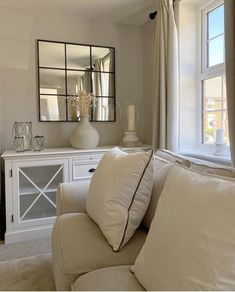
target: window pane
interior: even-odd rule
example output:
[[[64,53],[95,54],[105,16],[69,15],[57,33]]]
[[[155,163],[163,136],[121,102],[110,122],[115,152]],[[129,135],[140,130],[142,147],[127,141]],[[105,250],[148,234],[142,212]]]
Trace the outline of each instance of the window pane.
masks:
[[[226,77],[224,74],[223,79],[223,108],[227,111],[224,111],[224,140],[226,144],[229,144],[229,135],[228,124],[227,107],[227,98],[226,81]]]
[[[208,13],[208,39],[210,39],[224,32],[224,5],[219,6],[219,7]]]
[[[209,41],[208,42],[208,60],[209,64],[208,65],[209,67],[214,66],[218,64],[220,64],[224,62],[224,35],[222,35],[220,36],[215,38]]]
[[[204,139],[203,143],[209,144],[213,144],[216,143],[216,129],[223,129],[224,137],[224,142],[225,144],[229,144],[229,139],[228,124],[227,111],[219,111],[215,112],[205,112],[203,116],[203,129],[204,133],[203,137]]]
[[[223,119],[224,121],[224,128],[223,126],[224,130],[224,143],[229,144],[229,136],[228,123],[227,110],[226,112],[225,110]]]
[[[225,101],[227,101],[227,97],[226,82],[226,78],[227,77],[223,76],[223,97]]]
[[[220,75],[219,77],[211,78],[203,81],[203,107],[204,111],[211,110],[221,110],[223,105],[222,94],[222,78]]]
[[[229,144],[228,128],[227,109],[226,93],[226,89],[225,76],[219,76],[217,77],[211,78],[203,81],[203,143],[212,144],[216,143],[216,129],[223,129],[224,133],[224,143]]]
[[[221,117],[222,115],[220,111],[216,112],[205,112],[204,115],[203,120],[204,140],[203,142],[207,144],[213,144],[215,143],[215,139],[216,127],[217,121],[221,121]]]

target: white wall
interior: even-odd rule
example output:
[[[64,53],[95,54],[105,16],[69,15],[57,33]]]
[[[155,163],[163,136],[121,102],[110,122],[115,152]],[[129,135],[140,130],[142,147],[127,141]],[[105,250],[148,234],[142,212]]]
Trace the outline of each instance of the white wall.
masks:
[[[143,109],[142,116],[141,131],[141,135],[144,141],[148,144],[152,144],[152,134],[153,126],[152,128],[153,118],[153,100],[154,78],[154,64],[155,42],[155,33],[156,21],[149,20],[143,25],[142,30],[143,52]]]
[[[3,151],[12,147],[13,138],[12,140],[11,132],[14,121],[32,121],[33,125],[33,134],[45,135],[46,147],[56,147],[69,146],[69,136],[76,123],[57,123],[59,122],[41,123],[38,120],[38,104],[36,70],[36,39],[43,39],[99,45],[115,46],[116,50],[116,91],[117,101],[120,102],[128,98],[135,98],[141,101],[143,92],[143,80],[142,39],[141,28],[127,25],[121,25],[83,20],[71,15],[47,14],[27,14],[19,11],[1,8],[0,15],[0,79],[2,99],[0,114],[2,117],[2,147]],[[122,138],[123,129],[122,128],[119,113],[117,123],[106,122],[104,123],[93,123],[99,132],[100,136],[100,144],[119,144]]]

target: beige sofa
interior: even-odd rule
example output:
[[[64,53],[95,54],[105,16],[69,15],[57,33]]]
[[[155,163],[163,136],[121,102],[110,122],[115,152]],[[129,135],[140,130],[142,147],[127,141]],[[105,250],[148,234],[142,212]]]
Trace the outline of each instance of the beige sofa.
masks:
[[[212,173],[223,176],[230,177],[235,177],[235,170],[231,168],[217,166],[211,163],[207,163],[181,156],[165,150],[158,150],[155,154],[155,174],[154,185],[150,204],[142,224],[127,245],[122,248],[119,252],[114,252],[107,242],[99,228],[89,217],[86,212],[85,206],[86,194],[88,190],[88,185],[82,189],[78,188],[76,183],[66,183],[60,185],[57,194],[57,218],[53,229],[52,238],[53,270],[57,290],[140,290],[144,290],[130,271],[130,267],[134,262],[143,245],[154,214],[159,196],[163,187],[168,172],[175,161],[179,161],[188,167],[203,172]]]

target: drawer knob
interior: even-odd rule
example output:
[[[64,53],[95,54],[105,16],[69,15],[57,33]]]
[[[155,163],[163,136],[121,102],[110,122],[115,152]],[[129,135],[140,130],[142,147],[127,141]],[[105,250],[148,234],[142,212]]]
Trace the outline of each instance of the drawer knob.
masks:
[[[94,173],[96,169],[95,168],[91,168],[90,170],[89,168],[89,173]]]

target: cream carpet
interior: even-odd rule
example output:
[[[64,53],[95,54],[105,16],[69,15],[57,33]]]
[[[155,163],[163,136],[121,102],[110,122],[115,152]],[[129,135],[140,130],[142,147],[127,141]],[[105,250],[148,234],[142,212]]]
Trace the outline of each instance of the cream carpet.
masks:
[[[52,271],[52,259],[51,254],[45,254],[19,259],[13,260],[0,262],[0,291],[51,291],[55,290],[55,288]]]
[[[0,262],[5,261],[23,258],[43,254],[51,253],[51,239],[52,238],[49,237],[45,238],[33,240],[22,242],[9,244],[5,245],[4,242],[1,242],[0,247]]]

